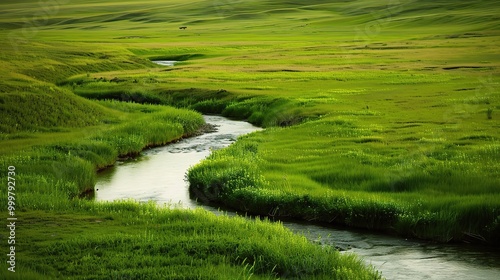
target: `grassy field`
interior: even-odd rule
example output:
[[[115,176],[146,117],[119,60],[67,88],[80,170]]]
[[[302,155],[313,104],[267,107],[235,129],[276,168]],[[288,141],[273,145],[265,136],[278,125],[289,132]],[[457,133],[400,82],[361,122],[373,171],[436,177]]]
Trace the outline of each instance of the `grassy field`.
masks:
[[[498,1],[456,4],[446,1],[435,3],[424,1],[380,3],[378,7],[367,1],[356,1],[351,3],[321,4],[279,11],[279,15],[288,20],[272,21],[272,41],[255,40],[251,45],[243,44],[228,58],[206,59],[205,69],[197,71],[172,71],[178,80],[191,76],[204,87],[214,80],[239,96],[250,96],[244,101],[230,104],[221,112],[228,116],[245,118],[263,126],[281,126],[242,139],[238,145],[217,153],[189,173],[191,188],[202,199],[225,204],[239,210],[277,217],[291,217],[384,231],[401,235],[436,240],[498,243],[500,214],[499,123],[496,113],[499,109],[498,32]]]
[[[245,100],[220,89],[158,86],[154,76],[164,70],[149,61],[152,56],[180,59],[203,58],[202,54],[169,54],[150,47],[149,43],[162,44],[163,39],[136,44],[130,40],[142,39],[142,36],[116,35],[123,28],[136,29],[134,17],[148,16],[144,9],[160,14],[171,7],[161,7],[161,1],[141,2],[67,2],[3,1],[0,7],[4,12],[0,18],[1,58],[0,113],[2,121],[0,129],[0,166],[3,171],[1,195],[2,205],[9,206],[17,218],[15,252],[16,259],[15,274],[7,270],[13,264],[6,264],[0,273],[6,279],[42,279],[59,278],[82,279],[255,279],[295,278],[338,279],[369,279],[380,278],[379,274],[352,255],[342,255],[334,250],[311,244],[303,237],[294,235],[280,225],[263,221],[250,221],[240,218],[217,217],[204,211],[161,209],[151,204],[142,205],[134,202],[96,203],[91,200],[96,171],[114,163],[118,157],[134,156],[147,147],[164,144],[194,133],[203,123],[201,116],[193,111],[162,106],[157,104],[203,108],[219,112],[230,102]],[[161,19],[149,18],[143,27],[150,32],[161,32]],[[171,10],[172,15],[183,11],[189,14],[189,6],[179,1],[170,5],[181,10]],[[6,240],[10,233],[6,231],[0,235]],[[106,25],[110,30],[101,30],[100,24]],[[100,101],[90,101],[75,94]],[[119,101],[134,101],[143,105]]]
[[[357,259],[311,245],[275,224],[214,217],[201,211],[161,210],[133,203],[99,204],[77,198],[93,187],[96,170],[113,163],[118,156],[134,155],[147,146],[163,144],[194,132],[203,123],[200,115],[186,109],[244,119],[268,129],[239,139],[232,147],[217,152],[188,173],[192,191],[202,201],[219,203],[249,213],[344,225],[433,240],[500,243],[500,96],[499,85],[500,1],[334,1],[190,1],[60,1],[45,2],[27,1],[3,1],[0,5],[0,77],[0,157],[3,185],[7,186],[7,166],[16,165],[18,184],[16,206],[19,219],[27,222],[19,226],[19,261],[19,270],[32,278],[196,278],[235,279],[287,277],[357,279],[376,277],[376,273],[363,267]],[[175,67],[158,66],[150,60],[179,60]],[[7,205],[7,189],[1,188],[2,205]],[[131,268],[127,259],[138,259]]]

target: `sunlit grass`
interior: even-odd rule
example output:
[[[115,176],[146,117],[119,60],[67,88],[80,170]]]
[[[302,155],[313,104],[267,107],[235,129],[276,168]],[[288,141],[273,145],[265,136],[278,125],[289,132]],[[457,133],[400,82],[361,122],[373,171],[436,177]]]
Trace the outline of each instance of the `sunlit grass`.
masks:
[[[19,264],[18,273],[23,274],[30,272],[39,277],[70,277],[75,279],[110,277],[126,277],[139,278],[145,275],[152,279],[163,279],[171,277],[183,277],[206,278],[211,274],[216,279],[230,278],[235,279],[244,279],[253,275],[252,279],[274,279],[278,277],[299,277],[303,275],[320,278],[331,277],[342,279],[358,278],[363,279],[377,278],[376,273],[364,271],[362,263],[352,255],[342,255],[334,250],[313,245],[304,238],[293,234],[281,225],[260,220],[250,221],[243,218],[231,218],[224,216],[218,216],[203,210],[188,211],[164,208],[160,209],[154,204],[139,204],[134,202],[94,203],[78,201],[68,207],[75,207],[72,214],[55,215],[49,212],[35,211],[22,213],[18,216],[28,223],[19,230],[19,234],[33,236],[25,242],[32,249],[22,248],[18,257],[29,261]],[[78,236],[71,234],[75,230],[79,232]],[[54,223],[61,224],[54,228]]]
[[[394,229],[400,234],[445,241],[469,238],[471,234],[494,243],[498,242],[495,235],[498,231],[499,173],[497,140],[478,137],[491,143],[475,147],[450,145],[447,141],[420,141],[414,144],[397,143],[390,139],[373,137],[374,129],[358,134],[359,127],[353,122],[340,121],[330,122],[320,120],[289,128],[269,130],[240,139],[236,145],[216,153],[189,172],[190,185],[201,198],[207,197],[206,192],[213,195],[215,187],[218,191],[210,200],[219,201],[237,209],[254,213],[279,217],[298,217],[308,220],[385,230]],[[251,183],[213,185],[213,181],[223,177],[216,163],[222,160],[237,163],[243,157],[253,162],[254,169]],[[409,219],[415,221],[427,221],[424,227],[417,226],[422,222],[413,222],[412,226],[408,225]],[[330,134],[321,134],[317,131],[330,131]],[[330,126],[319,129],[321,124]],[[204,180],[204,188],[199,187]]]

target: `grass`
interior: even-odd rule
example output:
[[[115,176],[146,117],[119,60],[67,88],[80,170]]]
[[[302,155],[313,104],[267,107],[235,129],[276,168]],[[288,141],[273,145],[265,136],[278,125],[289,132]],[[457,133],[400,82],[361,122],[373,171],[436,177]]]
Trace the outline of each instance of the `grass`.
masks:
[[[160,106],[119,103],[111,101],[100,102],[101,106],[120,110],[123,117],[130,115],[126,122],[91,129],[87,130],[85,138],[62,141],[53,140],[45,142],[38,142],[38,145],[28,148],[16,153],[12,153],[1,158],[2,166],[6,167],[15,163],[17,168],[25,178],[20,178],[27,181],[25,197],[20,203],[31,203],[40,204],[38,195],[42,192],[59,197],[73,198],[94,188],[95,182],[95,171],[114,164],[118,157],[138,155],[144,148],[163,145],[194,133],[204,122],[201,116],[195,112]],[[29,192],[27,187],[34,187],[37,191]],[[133,111],[142,112],[146,111],[150,113],[136,113]]]
[[[377,145],[387,149],[380,141],[359,142],[353,139],[351,147],[321,148],[330,144],[329,137],[317,137],[307,143],[308,135],[299,126],[266,132],[279,134],[283,140],[264,141],[267,137],[257,133],[239,140],[237,144],[225,150],[217,151],[205,161],[191,169],[188,175],[192,192],[203,201],[221,203],[238,210],[281,218],[293,217],[312,221],[377,230],[404,236],[447,241],[469,240],[471,235],[480,236],[482,242],[498,244],[498,180],[497,151],[498,145],[488,145],[466,153],[456,150],[433,151],[426,156],[419,153],[398,157],[391,155],[384,157],[377,153]],[[302,144],[300,148],[294,147],[290,138],[292,134]],[[288,130],[301,129],[302,137]],[[352,146],[371,145],[354,151]],[[308,132],[317,132],[316,127]],[[478,167],[478,161],[485,165]]]
[[[17,257],[20,261],[15,274],[2,270],[1,274],[9,279],[28,277],[32,279],[64,278],[79,279],[123,278],[142,279],[188,278],[201,279],[273,279],[277,277],[292,278],[306,275],[318,279],[329,279],[335,277],[342,279],[374,279],[377,275],[372,271],[366,271],[361,262],[353,255],[342,255],[336,251],[311,244],[303,237],[296,236],[279,224],[258,220],[251,222],[243,218],[231,218],[224,216],[216,216],[203,210],[190,211],[164,208],[159,208],[153,204],[140,204],[133,202],[98,204],[86,201],[73,201],[57,212],[37,210],[20,213],[18,217],[24,222],[18,229],[17,238],[23,239],[23,245],[18,245]]]
[[[181,1],[108,1],[62,4],[3,1],[0,19],[0,73],[2,80],[0,87],[0,161],[3,167],[15,164],[23,187],[19,190],[20,216],[33,222],[18,230],[32,239],[30,246],[21,248],[20,255],[34,261],[22,268],[29,278],[94,278],[111,277],[203,278],[217,270],[218,278],[280,277],[329,278],[334,274],[340,279],[372,278],[374,271],[362,269],[352,257],[337,258],[337,253],[311,246],[277,226],[175,210],[152,210],[151,206],[126,203],[100,205],[76,198],[93,186],[95,170],[113,163],[117,156],[134,155],[145,147],[163,144],[193,132],[201,123],[200,116],[190,111],[162,107],[166,105],[247,120],[268,129],[241,139],[231,148],[217,152],[190,171],[191,190],[202,200],[220,203],[250,213],[333,223],[434,240],[499,244],[499,125],[492,112],[499,109],[498,74],[499,17],[498,1],[455,2],[449,1],[374,2],[365,0],[325,3],[321,1],[237,1],[222,3],[198,0],[187,5]],[[163,236],[167,217],[178,224],[185,216],[208,221],[191,226],[192,230],[213,224],[220,233],[200,232],[201,241],[187,242],[194,231],[173,230]],[[313,259],[280,257],[280,248],[258,236],[276,231],[278,238],[290,239],[298,255],[308,253]],[[173,244],[176,254],[167,254],[161,243],[184,239],[185,253]],[[138,255],[144,265],[124,270],[124,260]],[[150,62],[156,59],[180,60],[175,67],[161,67]],[[46,224],[58,224],[70,230],[49,229],[47,234],[62,238],[52,241],[43,232]],[[226,221],[229,228],[241,224],[241,232],[224,235]],[[238,252],[233,238],[247,242]],[[157,268],[167,260],[176,267]],[[101,264],[95,262],[93,251],[98,251]],[[58,216],[70,217],[58,223]],[[98,228],[108,222],[109,228]]]
[[[23,93],[2,95],[1,100],[3,120],[1,127],[0,127],[2,135],[7,134],[12,134],[18,132],[48,132],[61,130],[61,127],[84,127],[98,124],[98,119],[104,117],[105,114],[88,101],[84,100],[63,92],[42,94]]]

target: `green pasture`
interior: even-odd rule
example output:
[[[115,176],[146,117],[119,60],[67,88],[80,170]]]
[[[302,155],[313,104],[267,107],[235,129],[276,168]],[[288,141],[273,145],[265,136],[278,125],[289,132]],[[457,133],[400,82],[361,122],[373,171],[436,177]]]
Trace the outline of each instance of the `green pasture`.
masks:
[[[30,221],[19,228],[19,247],[20,271],[32,278],[190,278],[238,279],[281,278],[371,279],[379,276],[354,258],[312,245],[277,225],[209,215],[202,211],[168,210],[127,202],[104,205],[81,199],[93,188],[96,171],[113,163],[118,156],[135,156],[146,147],[164,144],[193,133],[204,123],[200,115],[191,110],[249,121],[267,129],[241,138],[231,147],[217,152],[188,172],[191,189],[200,201],[214,202],[248,213],[344,225],[431,240],[498,244],[500,233],[500,90],[499,85],[500,1],[268,1],[264,0],[220,1],[41,1],[2,1],[0,17],[0,161],[3,170],[14,164],[17,170],[19,219]],[[175,67],[157,66],[151,60],[179,60]],[[2,201],[7,202],[6,190],[1,188]],[[138,261],[129,267],[130,258]]]

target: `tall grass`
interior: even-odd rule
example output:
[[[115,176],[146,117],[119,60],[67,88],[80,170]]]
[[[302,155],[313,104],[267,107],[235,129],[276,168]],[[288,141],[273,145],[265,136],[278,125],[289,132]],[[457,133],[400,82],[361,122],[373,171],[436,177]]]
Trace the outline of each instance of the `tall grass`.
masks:
[[[19,265],[17,274],[26,275],[34,274],[39,277],[54,278],[59,277],[81,279],[95,278],[122,277],[157,279],[174,278],[242,279],[249,276],[253,279],[298,278],[337,279],[381,279],[380,275],[372,269],[366,269],[360,260],[353,255],[342,255],[337,251],[312,244],[303,237],[297,236],[279,224],[258,220],[253,221],[236,217],[218,216],[201,209],[193,211],[159,208],[153,204],[140,204],[133,202],[105,203],[94,203],[80,200],[75,202],[80,206],[70,214],[55,215],[49,212],[27,212],[19,216],[30,223],[19,229],[19,234],[34,236],[26,242],[33,248],[19,252],[19,258],[26,260]],[[57,227],[49,226],[43,230],[41,225],[49,225],[57,220],[61,224]],[[42,233],[47,236],[57,235],[65,238],[55,238],[37,237]],[[66,233],[79,228],[78,236]]]
[[[144,148],[162,145],[194,133],[204,122],[203,118],[195,112],[159,106],[132,104],[118,104],[114,102],[100,102],[104,106],[125,111],[131,114],[141,111],[151,112],[140,115],[134,115],[140,117],[122,124],[118,124],[102,131],[91,132],[86,138],[78,141],[64,142],[43,145],[26,150],[18,154],[2,157],[1,161],[3,168],[16,163],[16,169],[20,171],[21,180],[25,180],[27,185],[20,194],[20,204],[22,208],[31,209],[30,204],[35,209],[54,208],[52,204],[40,201],[39,194],[47,194],[47,200],[59,203],[62,197],[67,198],[61,202],[63,206],[65,201],[79,196],[88,190],[92,190],[95,183],[95,171],[114,164],[118,157],[138,155]]]
[[[329,151],[321,148],[324,141],[330,138],[317,136],[314,141],[306,142],[307,135],[316,131],[312,122],[288,129],[271,130],[261,133],[256,133],[244,138],[225,150],[220,150],[190,170],[188,174],[192,192],[202,201],[221,203],[241,211],[278,218],[294,217],[310,221],[323,222],[377,230],[408,236],[443,241],[458,241],[498,243],[498,222],[499,212],[498,193],[500,184],[495,170],[499,170],[498,164],[490,161],[498,156],[496,149],[488,149],[488,154],[483,147],[465,153],[459,150],[436,149],[431,153],[402,163],[400,158],[388,157],[378,153],[376,146],[355,151],[344,148],[339,148]],[[233,177],[226,175],[243,161],[247,162],[240,173],[235,172]],[[294,135],[294,140],[302,143],[299,149],[286,135]],[[263,142],[268,137],[261,134],[272,134],[275,142]],[[355,125],[338,122],[347,129],[357,129]],[[298,135],[291,131],[302,131]]]

